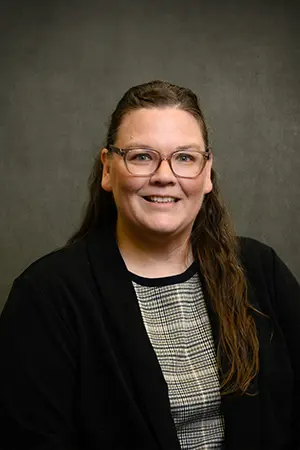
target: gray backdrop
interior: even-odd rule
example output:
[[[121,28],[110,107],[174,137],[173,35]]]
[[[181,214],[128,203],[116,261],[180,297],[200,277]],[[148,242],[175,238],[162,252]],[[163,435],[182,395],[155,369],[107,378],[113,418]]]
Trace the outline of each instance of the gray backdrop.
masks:
[[[299,2],[293,1],[179,1],[138,0],[134,1],[27,1],[2,0],[0,4],[1,29],[0,50],[1,59],[0,104],[1,129],[0,133],[1,169],[1,234],[0,257],[1,281],[0,304],[4,303],[13,279],[36,258],[62,245],[79,224],[83,205],[87,198],[86,182],[95,154],[102,144],[109,115],[122,94],[132,85],[158,78],[165,79],[191,88],[199,95],[211,132],[211,140],[223,191],[239,234],[255,237],[274,247],[299,279],[300,275],[299,246],[300,242],[299,179],[300,159],[299,154],[300,94],[299,75],[300,61]]]

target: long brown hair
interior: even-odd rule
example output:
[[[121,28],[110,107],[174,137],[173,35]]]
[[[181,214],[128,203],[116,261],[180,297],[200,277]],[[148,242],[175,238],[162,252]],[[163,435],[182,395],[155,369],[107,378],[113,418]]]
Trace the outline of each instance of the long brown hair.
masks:
[[[235,392],[247,393],[251,382],[257,374],[259,369],[259,347],[256,326],[250,311],[251,307],[247,298],[247,284],[244,272],[240,262],[238,241],[228,213],[219,193],[216,172],[212,170],[213,190],[205,196],[203,203],[194,223],[191,240],[194,256],[199,262],[209,296],[212,302],[211,306],[218,318],[219,326],[219,339],[217,351],[217,358],[221,384],[221,391],[223,395]],[[121,99],[112,115],[106,138],[105,147],[114,144],[120,126],[124,117],[128,112],[142,108],[163,107],[172,106],[188,112],[194,116],[200,125],[206,146],[209,147],[207,127],[196,95],[189,89],[178,86],[165,81],[156,80],[133,87],[127,91]],[[103,190],[99,182],[102,177],[102,164],[98,154],[90,177],[89,188],[90,196],[83,221],[78,231],[69,239],[68,245],[81,239],[93,228],[106,221],[110,222],[112,226],[116,223],[117,213],[112,194]],[[222,373],[223,360],[225,356],[227,367]]]

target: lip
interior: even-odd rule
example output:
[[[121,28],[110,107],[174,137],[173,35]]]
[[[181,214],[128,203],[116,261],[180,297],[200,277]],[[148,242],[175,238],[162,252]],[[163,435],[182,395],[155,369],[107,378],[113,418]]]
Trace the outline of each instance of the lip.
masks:
[[[142,198],[145,202],[148,205],[155,208],[174,208],[178,203],[180,199],[176,197],[170,196],[157,196],[156,194],[156,197],[167,198],[172,197],[170,198],[174,198],[177,200],[174,202],[153,202],[146,200],[146,198],[144,197],[150,197],[150,196],[146,196],[142,196]],[[152,196],[151,194],[151,198]]]
[[[175,208],[178,203],[179,202],[150,202],[144,199],[142,199],[146,202],[144,203],[151,208],[164,209],[166,209]]]
[[[148,195],[143,195],[142,198],[145,199],[145,197],[152,197],[169,198],[173,198],[177,201],[181,199],[180,198],[176,196],[172,195],[162,195],[154,194],[150,194]]]

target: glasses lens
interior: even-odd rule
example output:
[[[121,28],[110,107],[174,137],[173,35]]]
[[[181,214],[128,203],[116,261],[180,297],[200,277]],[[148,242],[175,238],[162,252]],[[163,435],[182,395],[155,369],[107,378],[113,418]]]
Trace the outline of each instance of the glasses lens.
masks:
[[[135,175],[146,175],[150,174],[155,171],[158,165],[160,160],[159,156],[156,152],[152,150],[142,149],[135,149],[127,151],[125,161],[129,172]]]
[[[203,169],[205,164],[205,160],[203,154],[197,151],[181,151],[173,154],[171,160],[172,168],[175,174],[179,176],[186,177],[195,177],[200,174]]]

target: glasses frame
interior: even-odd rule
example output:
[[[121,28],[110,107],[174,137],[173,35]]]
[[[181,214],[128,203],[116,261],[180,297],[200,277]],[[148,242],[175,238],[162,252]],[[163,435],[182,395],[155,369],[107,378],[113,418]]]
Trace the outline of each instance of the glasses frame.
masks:
[[[129,169],[127,165],[126,155],[130,150],[134,150],[138,149],[134,147],[125,149],[120,148],[113,145],[109,145],[108,150],[117,154],[123,158],[124,163],[127,170],[132,176],[139,177],[149,177],[153,175],[159,168],[163,160],[167,161],[172,172],[176,177],[183,178],[192,179],[198,177],[203,171],[206,165],[207,161],[211,159],[212,151],[208,148],[204,151],[196,151],[203,156],[205,162],[202,168],[198,174],[194,176],[190,177],[178,175],[174,172],[171,162],[171,159],[174,154],[182,152],[185,150],[177,150],[173,152],[166,156],[162,156],[161,153],[154,149],[150,148],[141,148],[141,150],[150,151],[155,153],[159,156],[160,160],[155,170],[150,173],[146,175],[137,175],[132,173]]]

